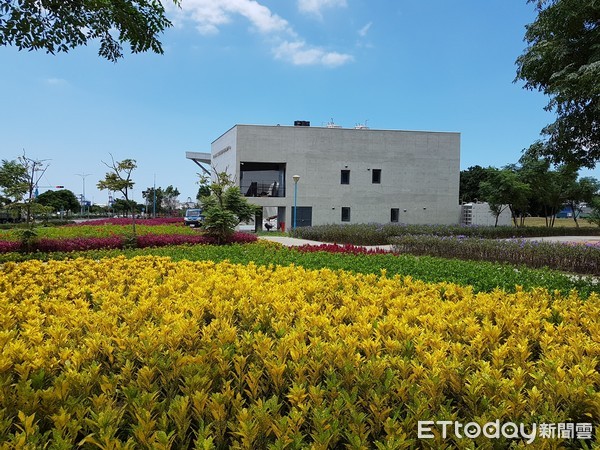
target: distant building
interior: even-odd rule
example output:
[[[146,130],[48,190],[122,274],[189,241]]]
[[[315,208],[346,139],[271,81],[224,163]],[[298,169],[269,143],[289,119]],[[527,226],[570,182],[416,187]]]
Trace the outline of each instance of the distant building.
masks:
[[[452,132],[434,132],[383,130],[372,130],[363,126],[352,129],[344,128],[331,124],[326,127],[312,127],[306,122],[298,121],[295,126],[235,125],[212,143],[210,153],[187,152],[186,157],[201,165],[213,166],[218,172],[226,171],[235,179],[244,194],[263,208],[264,218],[276,216],[276,227],[291,227],[294,220],[294,175],[300,176],[297,186],[297,226],[328,224],[360,223],[455,224],[459,222],[459,182],[460,134]]]

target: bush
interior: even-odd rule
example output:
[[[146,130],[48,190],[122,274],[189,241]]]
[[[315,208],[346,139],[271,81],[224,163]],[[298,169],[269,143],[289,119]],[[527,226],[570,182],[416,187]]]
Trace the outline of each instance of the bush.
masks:
[[[590,245],[541,242],[521,240],[510,240],[500,241],[494,240],[451,236],[447,237],[419,235],[407,235],[390,239],[396,253],[404,253],[471,260],[501,262],[537,268],[547,267],[553,269],[582,274],[600,274],[600,246]]]
[[[340,271],[183,261],[157,257],[122,258],[6,264],[0,272],[0,288],[3,349],[0,355],[2,446],[8,448],[404,448],[491,448],[488,438],[416,440],[419,420],[491,421],[523,423],[529,429],[537,423],[599,423],[597,401],[599,393],[597,320],[600,315],[600,299],[596,294],[584,301],[575,294],[565,297],[543,290],[481,293],[449,283],[428,284],[405,277],[363,275]],[[557,437],[534,447],[567,448],[580,442]],[[498,439],[493,448],[511,448],[526,445],[518,440]]]
[[[562,236],[575,235],[600,235],[600,229],[586,228],[572,228],[560,227],[556,228],[540,227],[519,227],[505,226],[501,227],[481,226],[435,225],[377,224],[369,224],[331,225],[324,225],[309,227],[300,227],[292,232],[292,236],[304,239],[344,244],[365,245],[382,245],[389,244],[392,237],[408,235],[463,236],[496,239],[506,239],[524,237]]]

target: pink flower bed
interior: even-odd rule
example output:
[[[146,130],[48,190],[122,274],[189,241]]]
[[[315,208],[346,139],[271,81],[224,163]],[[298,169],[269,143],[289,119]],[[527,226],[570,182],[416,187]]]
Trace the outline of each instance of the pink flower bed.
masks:
[[[44,252],[63,252],[80,251],[104,249],[116,249],[123,248],[124,244],[124,239],[119,236],[112,236],[110,237],[90,237],[68,238],[42,238],[36,241],[33,250]],[[215,240],[205,236],[199,235],[157,235],[149,234],[138,236],[136,242],[138,248],[171,246],[176,245],[189,244],[193,245],[200,244],[216,244]],[[249,243],[254,242],[258,239],[255,235],[247,233],[235,232],[227,243]],[[20,250],[21,245],[20,242],[10,241],[0,241],[0,253],[16,252]]]
[[[51,239],[49,238],[42,238],[37,241],[35,245],[35,250],[43,252],[66,252],[105,249],[115,249],[123,247],[123,238],[116,236],[110,237],[98,237],[64,238]]]
[[[160,235],[148,234],[146,235],[141,235],[137,237],[137,247],[139,248],[168,246],[172,245],[193,244],[208,244],[212,243],[210,239],[201,235]]]
[[[3,253],[14,252],[18,251],[20,247],[20,243],[19,242],[11,241],[0,241],[0,253]]]
[[[156,247],[187,244],[214,244],[217,242],[213,239],[202,235],[158,235],[149,234],[138,236],[137,241],[137,248]],[[247,233],[235,232],[228,241],[228,243],[246,243],[255,242],[257,239],[256,235]]]
[[[123,225],[123,226],[132,224],[132,218],[109,218],[105,219],[92,220],[81,222],[75,224],[71,224],[70,226],[91,225]],[[183,227],[183,219],[178,217],[170,217],[168,218],[137,219],[135,220],[136,224],[141,225],[152,226],[158,225],[181,224]]]
[[[354,254],[387,254],[391,252],[383,249],[371,249],[360,246],[349,244],[340,245],[336,244],[325,244],[315,245],[308,244],[296,247],[297,250],[304,253],[313,252],[318,252],[322,251],[331,253]]]

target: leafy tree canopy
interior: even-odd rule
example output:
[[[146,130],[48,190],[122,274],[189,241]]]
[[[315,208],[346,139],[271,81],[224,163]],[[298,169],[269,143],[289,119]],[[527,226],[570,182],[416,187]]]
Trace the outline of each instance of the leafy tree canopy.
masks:
[[[164,7],[160,0],[0,0],[0,45],[14,45],[21,50],[44,50],[49,53],[66,52],[78,46],[85,45],[90,41],[99,39],[100,43],[99,55],[113,62],[123,56],[123,44],[128,43],[133,54],[150,50],[162,55],[163,51],[158,35],[172,25],[166,17]],[[180,0],[172,0],[177,6]]]
[[[51,207],[55,211],[76,211],[80,208],[80,204],[77,198],[73,192],[67,189],[63,189],[55,191],[47,191],[39,195],[36,199],[37,202],[43,205]]]
[[[250,204],[246,198],[242,195],[240,189],[226,172],[216,173],[210,185],[207,179],[203,177],[200,184],[208,187],[209,191],[209,195],[203,196],[201,200],[204,219],[203,227],[206,231],[208,235],[215,237],[219,243],[223,242],[233,233],[236,226],[240,223],[252,220],[261,208],[256,205]]]
[[[546,109],[557,113],[557,120],[543,129],[542,133],[547,138],[538,149],[540,155],[549,156],[554,163],[573,163],[578,166],[593,168],[600,159],[600,3],[596,0],[528,0],[529,3],[535,3],[538,13],[537,19],[527,27],[525,38],[528,47],[517,60],[517,80],[525,81],[525,88],[542,92],[551,98]]]
[[[16,202],[21,201],[29,189],[29,179],[27,167],[19,161],[14,160],[10,161],[6,160],[2,160],[0,167],[0,187],[4,195],[3,203]]]
[[[460,199],[462,203],[474,202],[480,200],[484,200],[479,188],[481,183],[488,180],[489,175],[497,170],[497,169],[491,167],[485,168],[478,165],[469,167],[467,170],[460,171]]]

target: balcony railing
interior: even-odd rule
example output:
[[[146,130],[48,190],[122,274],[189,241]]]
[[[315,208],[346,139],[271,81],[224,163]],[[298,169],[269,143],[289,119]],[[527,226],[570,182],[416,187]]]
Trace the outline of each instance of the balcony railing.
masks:
[[[285,187],[281,185],[277,182],[266,183],[260,182],[250,182],[248,183],[243,183],[240,187],[242,194],[248,197],[285,197]]]

